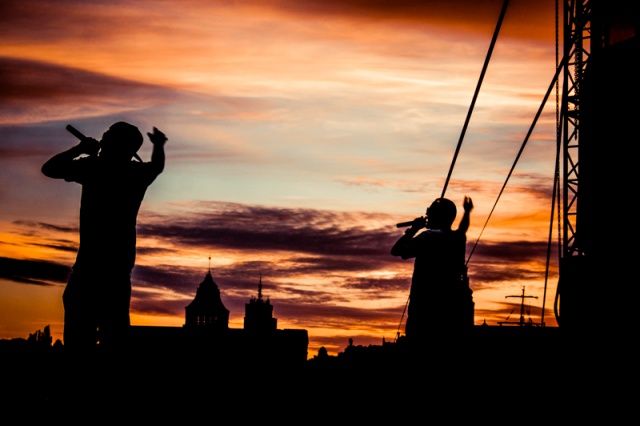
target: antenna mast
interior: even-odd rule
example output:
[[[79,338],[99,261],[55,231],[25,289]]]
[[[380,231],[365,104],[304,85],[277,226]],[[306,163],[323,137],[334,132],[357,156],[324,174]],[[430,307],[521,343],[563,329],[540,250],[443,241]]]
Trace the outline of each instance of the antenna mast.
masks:
[[[524,316],[524,302],[525,298],[533,298],[538,299],[538,297],[536,296],[525,296],[525,289],[523,286],[522,290],[522,294],[520,295],[513,295],[505,296],[505,298],[515,297],[520,298],[521,298],[520,317],[518,323],[521,327],[525,325]],[[498,323],[501,325],[504,323],[511,323],[508,321]]]

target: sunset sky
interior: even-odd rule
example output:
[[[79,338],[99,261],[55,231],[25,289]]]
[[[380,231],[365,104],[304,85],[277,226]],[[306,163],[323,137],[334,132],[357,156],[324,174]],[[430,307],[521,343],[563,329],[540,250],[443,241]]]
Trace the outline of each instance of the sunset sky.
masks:
[[[145,133],[156,126],[168,136],[166,169],[148,190],[138,218],[138,258],[133,273],[132,324],[183,326],[187,306],[210,268],[230,315],[230,328],[243,328],[244,304],[256,296],[261,276],[264,296],[270,298],[279,327],[308,330],[310,358],[323,346],[332,354],[343,351],[351,337],[356,345],[380,344],[402,332],[413,262],[390,256],[390,248],[403,231],[394,225],[423,215],[426,207],[441,195],[504,0],[352,0],[138,1],[8,0],[0,8],[0,339],[24,337],[49,325],[54,339],[62,339],[63,320],[62,293],[77,250],[80,185],[42,176],[40,168],[49,157],[78,143],[64,128],[68,123],[97,140],[114,121],[128,121]],[[557,284],[557,224],[548,280],[545,275],[555,155],[555,91],[550,97],[490,219],[489,215],[553,79],[556,63],[555,0],[511,0],[445,193],[462,213],[463,196],[470,195],[474,204],[468,238],[469,270],[477,324],[519,320],[520,295],[525,288],[527,317],[539,323],[544,299],[546,326],[557,326],[553,310]],[[151,155],[148,138],[138,154],[147,162]]]

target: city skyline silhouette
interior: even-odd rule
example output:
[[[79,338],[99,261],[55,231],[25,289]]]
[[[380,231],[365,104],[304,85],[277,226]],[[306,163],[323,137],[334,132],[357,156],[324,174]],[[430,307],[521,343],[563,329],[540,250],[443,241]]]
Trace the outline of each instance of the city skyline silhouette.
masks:
[[[25,10],[10,1],[4,11],[7,46],[19,46],[19,54],[2,56],[7,88],[3,110],[1,172],[4,183],[0,261],[2,276],[0,338],[22,337],[49,323],[54,338],[62,338],[63,314],[60,298],[77,246],[77,188],[31,174],[51,155],[78,142],[66,129],[69,124],[88,136],[97,137],[111,124],[121,120],[138,124],[145,132],[156,126],[169,136],[167,168],[149,189],[141,207],[131,309],[132,323],[177,326],[182,323],[183,309],[212,256],[212,269],[226,293],[233,327],[241,327],[243,307],[262,271],[267,292],[277,299],[282,327],[309,329],[311,354],[323,347],[334,355],[342,350],[348,337],[365,346],[395,339],[407,299],[412,265],[387,255],[399,232],[394,224],[415,218],[440,194],[503,1],[484,3],[467,2],[452,10],[450,3],[399,4],[380,13],[378,5],[338,10],[325,5],[316,10],[280,5],[212,5],[194,10],[192,4],[157,9],[153,26],[146,17],[149,8],[141,3],[131,8],[141,25],[127,23],[117,4],[106,6],[108,17],[85,5],[69,6],[45,1],[46,7]],[[510,3],[446,195],[459,206],[465,193],[473,195],[476,206],[467,241],[476,241],[508,166],[555,71],[554,6],[550,0],[545,4]],[[503,296],[519,292],[523,284],[540,302],[530,309],[535,322],[541,322],[548,225],[555,145],[550,103],[525,153],[468,269],[478,324],[502,322],[519,304]],[[545,324],[556,326],[552,309],[545,309]],[[138,155],[148,161],[152,146],[143,144]],[[552,262],[549,281],[554,286],[558,268]],[[75,33],[83,29],[94,34],[93,41]],[[147,40],[148,46],[120,42],[124,40]],[[166,58],[171,67],[158,67],[157,57]],[[28,33],[19,24],[23,19],[33,23]],[[543,299],[552,306],[554,287]],[[262,31],[265,22],[280,31]],[[47,28],[66,29],[54,34],[43,31]],[[161,28],[173,28],[171,40]],[[39,50],[43,42],[56,47]],[[536,210],[523,212],[522,206],[533,206]],[[83,16],[74,22],[67,16]]]
[[[7,185],[0,247],[0,361],[8,374],[2,401],[9,407],[33,407],[38,420],[56,410],[124,419],[125,406],[137,415],[201,414],[212,408],[241,417],[245,412],[234,404],[253,408],[248,417],[270,410],[280,420],[315,414],[335,423],[340,415],[352,422],[386,409],[396,420],[455,420],[458,411],[493,418],[530,394],[540,398],[533,420],[612,410],[611,420],[631,406],[620,382],[633,372],[633,298],[627,297],[634,235],[610,226],[611,218],[623,215],[622,198],[612,196],[613,189],[632,183],[635,158],[621,150],[636,141],[638,81],[633,60],[640,51],[637,5],[592,1],[595,8],[571,11],[580,18],[589,18],[589,53],[567,48],[581,46],[582,27],[575,34],[575,44],[565,47],[568,54],[589,57],[584,63],[574,57],[561,59],[549,46],[549,29],[524,38],[508,12],[497,46],[497,70],[493,61],[446,197],[461,206],[466,193],[474,197],[474,210],[465,248],[475,256],[468,266],[469,288],[473,291],[473,325],[463,338],[429,335],[420,344],[408,344],[404,322],[413,264],[390,256],[390,249],[403,232],[395,225],[421,215],[438,194],[501,1],[481,6],[464,2],[481,26],[465,29],[474,19],[457,19],[451,40],[432,28],[437,23],[428,6],[438,2],[381,13],[380,4],[357,14],[351,4],[342,11],[264,5],[230,23],[237,32],[267,21],[302,37],[304,33],[291,17],[308,17],[314,36],[336,27],[316,44],[312,37],[295,46],[272,43],[279,59],[267,77],[254,82],[249,71],[266,71],[246,55],[228,57],[252,65],[228,69],[249,74],[222,73],[225,60],[215,62],[225,79],[212,82],[203,77],[208,73],[186,73],[177,59],[169,72],[124,61],[120,68],[98,54],[77,57],[78,65],[60,59],[60,52],[41,53],[46,34],[37,30],[34,40],[14,24],[7,31],[26,54],[0,56],[12,90],[7,97],[7,124],[0,124],[3,139],[0,175]],[[167,170],[147,190],[136,228],[136,264],[131,273],[130,341],[115,351],[100,344],[87,353],[72,352],[61,337],[64,326],[62,296],[79,248],[79,189],[36,176],[41,163],[76,143],[64,126],[69,123],[94,137],[113,123],[139,121],[145,132],[157,123],[173,142],[167,146]],[[425,58],[416,61],[413,40],[422,46],[446,47],[428,62],[434,68],[428,78],[413,73],[424,70]],[[324,59],[298,73],[286,60],[310,47]],[[461,65],[466,84],[456,86],[454,58],[466,50],[474,59]],[[195,302],[201,285],[218,310]],[[123,23],[118,9],[105,6],[114,15],[105,21]],[[230,16],[216,4],[201,13],[212,20],[212,10]],[[514,17],[524,17],[528,0],[515,7]],[[23,9],[17,3],[6,7],[12,19]],[[515,85],[501,73],[525,74]],[[104,33],[95,34],[104,46],[116,46]],[[431,326],[452,321],[445,311]],[[151,146],[142,147],[140,158],[151,157]],[[74,75],[77,89],[60,82]],[[166,34],[146,27],[136,34]],[[451,10],[438,6],[438,17],[447,17]],[[65,53],[73,46],[55,37]],[[256,308],[260,320],[253,322],[249,307]],[[410,26],[396,35],[398,21]],[[175,39],[183,40],[185,29],[176,30]],[[350,48],[333,49],[348,39]]]

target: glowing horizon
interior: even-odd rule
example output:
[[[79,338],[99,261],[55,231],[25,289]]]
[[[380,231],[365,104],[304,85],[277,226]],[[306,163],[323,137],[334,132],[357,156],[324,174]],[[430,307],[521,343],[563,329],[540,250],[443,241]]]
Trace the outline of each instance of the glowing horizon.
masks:
[[[138,218],[138,258],[133,274],[132,323],[139,325],[183,324],[185,307],[210,266],[233,325],[242,324],[245,303],[256,294],[260,273],[280,328],[308,329],[310,358],[323,346],[333,355],[346,347],[350,336],[356,344],[375,344],[394,339],[408,294],[413,262],[390,257],[389,248],[401,233],[394,224],[422,215],[427,205],[441,193],[501,7],[502,1],[347,2],[250,0],[241,5],[193,0],[155,5],[117,1],[98,5],[40,0],[27,4],[5,1],[1,27],[0,65],[3,73],[0,109],[0,177],[3,206],[0,217],[0,338],[24,337],[50,324],[53,339],[62,338],[62,291],[75,256],[80,187],[42,176],[39,168],[48,157],[77,143],[64,127],[68,123],[97,138],[112,123],[121,119],[139,126],[143,134],[155,126],[168,135],[166,170],[148,190]],[[468,235],[468,255],[481,232],[482,237],[468,267],[474,295],[476,324],[496,324],[520,308],[520,300],[504,297],[522,292],[539,297],[527,303],[533,321],[541,321],[556,143],[554,100],[550,98],[506,190],[484,231],[485,222],[555,72],[554,1],[520,1],[510,4],[446,193],[461,210],[463,195],[471,195],[475,206]],[[557,255],[552,256],[545,303],[545,324],[557,326],[552,305],[557,283]],[[138,154],[148,161],[151,147],[147,140]]]

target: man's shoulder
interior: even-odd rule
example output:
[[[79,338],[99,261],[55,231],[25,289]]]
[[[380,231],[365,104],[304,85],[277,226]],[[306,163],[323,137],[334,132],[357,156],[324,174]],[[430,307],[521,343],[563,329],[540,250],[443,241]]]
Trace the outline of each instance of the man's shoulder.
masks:
[[[455,230],[427,229],[422,232],[414,237],[414,239],[420,239],[434,241],[446,241],[454,239],[466,239],[466,234],[460,230]]]

